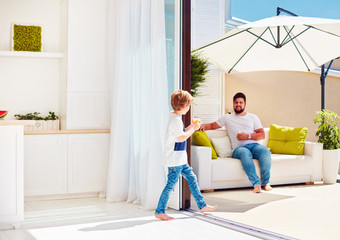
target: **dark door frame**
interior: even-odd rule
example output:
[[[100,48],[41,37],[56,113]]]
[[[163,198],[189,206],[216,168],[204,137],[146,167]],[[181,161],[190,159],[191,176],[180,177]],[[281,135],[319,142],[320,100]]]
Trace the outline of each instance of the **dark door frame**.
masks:
[[[182,0],[182,89],[191,92],[191,0]],[[189,186],[187,182],[183,180],[182,183],[182,204],[181,209],[186,209],[190,208],[190,190]],[[183,116],[183,121],[185,126],[191,125],[191,110],[189,110],[187,114]],[[187,141],[187,148],[188,162],[191,166],[191,150],[190,145],[191,147],[190,137]]]

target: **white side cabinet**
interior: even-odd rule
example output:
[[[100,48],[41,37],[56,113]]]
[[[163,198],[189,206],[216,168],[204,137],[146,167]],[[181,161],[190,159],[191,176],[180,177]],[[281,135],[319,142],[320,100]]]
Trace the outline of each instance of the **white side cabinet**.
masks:
[[[98,192],[105,190],[106,182],[107,170],[109,154],[109,134],[74,134],[68,136],[68,192],[71,193]]]
[[[24,155],[25,153],[24,178],[24,192],[25,196],[29,196],[53,194],[63,194],[67,193],[67,135],[63,134],[55,134],[51,135],[25,135],[25,148]]]
[[[25,135],[25,169],[24,173],[25,177],[25,196],[35,196],[60,194],[83,193],[99,192],[105,190],[107,165],[109,156],[109,133],[90,133],[88,134],[57,134],[35,135]]]

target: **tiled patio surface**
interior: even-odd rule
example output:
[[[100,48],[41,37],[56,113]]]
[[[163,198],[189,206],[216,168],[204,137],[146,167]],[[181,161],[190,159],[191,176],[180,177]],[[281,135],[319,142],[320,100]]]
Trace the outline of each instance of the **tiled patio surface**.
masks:
[[[329,185],[320,184],[308,185],[303,184],[299,185],[273,186],[273,191],[269,192],[262,191],[260,194],[253,194],[250,189],[238,189],[221,191],[217,191],[210,193],[204,193],[203,195],[208,204],[218,204],[219,206],[216,212],[213,213],[213,216],[238,222],[281,234],[300,239],[317,240],[340,239],[340,223],[339,219],[340,213],[340,183]],[[192,208],[197,209],[196,204],[192,202]]]

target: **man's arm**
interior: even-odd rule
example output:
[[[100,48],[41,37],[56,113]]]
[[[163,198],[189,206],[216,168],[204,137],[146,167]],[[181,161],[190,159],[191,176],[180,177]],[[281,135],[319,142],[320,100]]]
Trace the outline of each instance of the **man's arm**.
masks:
[[[203,124],[200,128],[201,131],[210,130],[212,130],[217,129],[222,127],[216,123],[218,122],[213,122],[211,123]]]
[[[256,129],[254,134],[252,134],[251,139],[258,141],[259,140],[265,139],[265,133],[263,128],[259,128],[261,129]]]
[[[263,128],[259,128],[261,129],[257,129],[256,128],[255,133],[250,134],[251,138],[250,138],[251,140],[255,140],[256,141],[261,140],[265,138],[265,133]],[[249,139],[249,135],[249,134],[244,133],[240,133],[238,134],[237,135],[237,139],[240,140],[245,140]]]

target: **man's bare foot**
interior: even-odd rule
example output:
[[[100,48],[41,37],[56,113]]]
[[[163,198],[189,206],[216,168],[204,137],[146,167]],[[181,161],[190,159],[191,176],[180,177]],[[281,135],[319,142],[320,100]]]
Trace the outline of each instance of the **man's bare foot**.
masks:
[[[174,218],[169,216],[165,214],[155,214],[155,217],[161,220],[167,221],[174,220]]]
[[[260,193],[261,191],[261,186],[259,185],[255,185],[254,188],[253,193]]]
[[[272,189],[273,188],[269,185],[271,184],[265,184],[264,189],[266,191],[271,191]]]
[[[212,211],[216,210],[217,206],[218,205],[213,206],[207,205],[207,206],[201,209],[200,210],[201,213],[203,213],[207,211]]]

